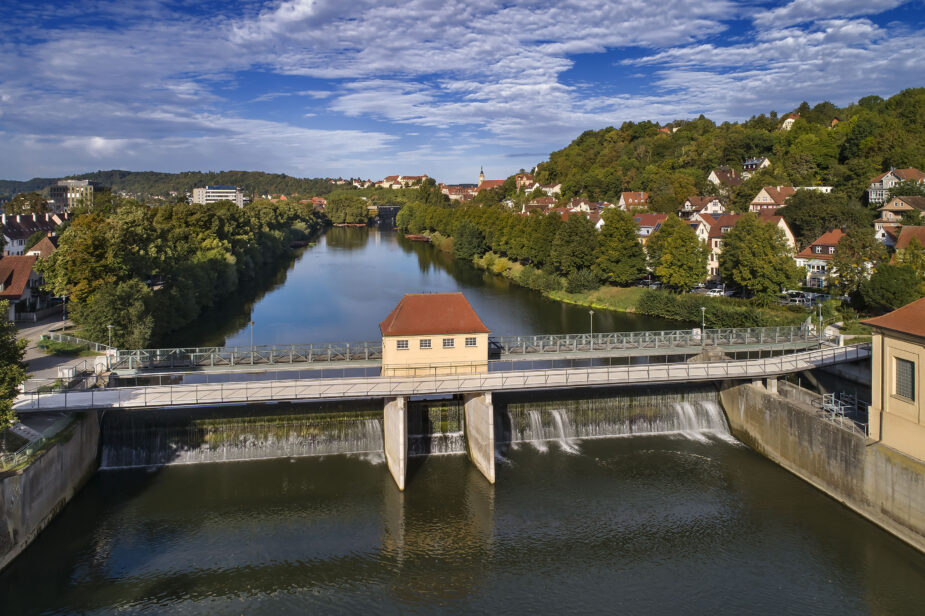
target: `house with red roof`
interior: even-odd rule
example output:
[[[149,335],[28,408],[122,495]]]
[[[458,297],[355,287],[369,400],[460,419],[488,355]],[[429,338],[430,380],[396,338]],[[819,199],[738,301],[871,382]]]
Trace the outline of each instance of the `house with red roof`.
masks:
[[[891,264],[895,264],[896,260],[896,253],[906,249],[913,240],[918,243],[920,247],[925,248],[925,226],[908,226],[902,226],[899,232],[894,246],[895,252],[891,259]]]
[[[644,192],[622,192],[619,200],[616,206],[625,211],[629,211],[643,209],[647,208],[650,198],[648,193]]]
[[[781,125],[780,130],[783,131],[790,131],[793,125],[800,117],[800,113],[789,113],[785,118]]]
[[[834,274],[834,270],[831,264],[838,242],[846,234],[840,229],[834,229],[825,233],[795,256],[797,266],[806,268],[806,277],[805,286],[817,288],[823,288],[826,282],[826,278]]]
[[[882,203],[886,201],[890,190],[898,183],[908,181],[913,181],[921,185],[925,183],[925,173],[917,169],[911,168],[897,169],[894,168],[871,179],[868,191],[868,197],[869,203],[876,204]]]
[[[719,264],[719,257],[722,252],[724,236],[735,227],[744,215],[740,214],[723,214],[714,219],[707,232],[707,240],[710,251],[708,255],[708,277],[714,280],[720,279]],[[777,216],[762,212],[758,217],[760,222],[777,226],[782,232],[790,249],[792,255],[796,245],[795,237],[786,222],[781,216]]]
[[[644,246],[651,235],[658,231],[661,225],[668,218],[668,214],[639,213],[634,215],[634,221],[639,228],[637,232],[637,237]]]
[[[744,180],[736,170],[727,166],[723,166],[712,170],[707,179],[722,191],[728,191],[729,188],[741,185]]]
[[[44,282],[42,276],[33,269],[38,257],[34,256],[7,256],[0,258],[0,300],[9,300],[8,319],[13,321],[20,313],[29,313],[47,308],[47,299],[41,288]]]
[[[489,330],[478,316],[463,294],[458,293],[406,294],[379,325],[382,336],[382,376],[403,376],[445,374],[468,374],[488,371]]]

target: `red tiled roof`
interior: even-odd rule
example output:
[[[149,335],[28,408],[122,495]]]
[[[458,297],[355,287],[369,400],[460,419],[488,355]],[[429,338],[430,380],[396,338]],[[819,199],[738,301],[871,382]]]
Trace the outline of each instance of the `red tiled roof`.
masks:
[[[772,203],[754,201],[753,199],[752,204],[763,207],[769,207],[773,205],[784,206],[787,198],[795,194],[796,190],[793,186],[766,186],[762,188],[768,195],[772,199]]]
[[[699,217],[708,227],[712,228],[717,222],[717,218],[709,214],[703,213],[699,213]]]
[[[925,226],[903,226],[900,231],[895,247],[897,251],[906,248],[912,239],[916,239],[921,246],[925,248]]]
[[[621,199],[625,205],[638,205],[647,203],[649,199],[648,193],[644,192],[621,192]]]
[[[712,239],[722,237],[724,234],[723,229],[734,227],[742,217],[744,215],[738,214],[721,214],[716,220],[715,224],[711,225],[708,237]]]
[[[834,255],[828,254],[828,250],[821,253],[816,253],[812,251],[815,246],[825,246],[823,247],[837,246],[839,240],[844,236],[844,232],[840,229],[834,229],[825,233],[795,256],[802,258],[809,258],[826,260],[831,259]]]
[[[27,252],[37,251],[40,258],[48,257],[51,254],[57,249],[58,239],[55,235],[52,237],[46,237],[39,241],[31,248]]]
[[[915,180],[920,182],[925,181],[925,173],[915,168],[911,168],[895,169],[882,173],[871,180],[871,183],[879,182],[886,176],[892,173],[894,175],[901,181]]]
[[[875,328],[895,331],[925,338],[925,298],[921,298],[890,313],[861,322]]]
[[[24,291],[38,257],[34,256],[8,256],[0,258],[0,283],[2,283],[4,288],[0,293],[0,299],[18,300]]]
[[[485,180],[477,187],[477,191],[494,189],[500,187],[504,184],[505,180]]]
[[[722,167],[713,169],[713,173],[717,176],[721,184],[729,186],[737,186],[742,184],[744,180],[739,176],[737,171],[728,167]]]
[[[442,334],[487,333],[491,332],[480,319],[462,293],[451,293],[419,294],[406,294],[391,313],[378,325],[383,336]]]
[[[634,215],[634,221],[641,227],[655,227],[663,222],[668,218],[668,214],[663,214],[643,213]]]
[[[899,196],[895,198],[913,208],[923,211],[925,211],[925,197],[919,196]]]

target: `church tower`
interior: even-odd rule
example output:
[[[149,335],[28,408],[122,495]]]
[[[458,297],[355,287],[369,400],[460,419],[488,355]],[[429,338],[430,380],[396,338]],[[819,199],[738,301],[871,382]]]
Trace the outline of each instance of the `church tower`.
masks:
[[[482,167],[480,167],[480,171],[478,183],[479,187],[484,182],[485,178],[484,171]]]

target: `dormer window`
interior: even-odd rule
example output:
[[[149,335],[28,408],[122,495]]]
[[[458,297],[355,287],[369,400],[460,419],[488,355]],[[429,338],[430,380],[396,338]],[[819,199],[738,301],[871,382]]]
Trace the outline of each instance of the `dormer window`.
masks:
[[[831,246],[829,247],[828,248],[828,253],[830,254],[834,254],[835,250],[835,247]]]
[[[822,248],[821,246],[817,246],[815,247],[815,251],[817,254],[821,254],[822,252]]]

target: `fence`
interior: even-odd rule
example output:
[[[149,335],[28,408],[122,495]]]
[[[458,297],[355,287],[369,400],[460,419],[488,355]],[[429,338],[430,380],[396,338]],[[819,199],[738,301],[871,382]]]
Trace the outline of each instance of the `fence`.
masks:
[[[848,347],[828,348],[782,355],[773,358],[615,366],[560,368],[456,374],[439,373],[440,366],[430,366],[433,372],[428,376],[390,377],[327,378],[320,379],[149,386],[95,390],[87,392],[50,392],[19,396],[14,406],[20,412],[48,409],[131,408],[341,398],[364,398],[491,391],[504,391],[649,383],[761,378],[816,368],[824,365],[870,358],[870,344]]]
[[[109,351],[113,347],[99,343],[63,334],[51,332],[53,333],[42,334],[42,340],[46,339],[54,341],[68,343],[77,346],[83,347],[89,350],[102,353]]]
[[[73,416],[63,416],[42,432],[42,437],[35,440],[31,441],[16,451],[9,453],[0,453],[0,471],[4,471],[16,468],[27,463],[34,455],[42,450],[51,439],[69,425],[73,420]]]
[[[762,345],[818,342],[822,339],[808,328],[794,327],[767,327],[705,330],[702,335],[700,330],[675,330],[663,331],[494,337],[489,340],[493,356],[563,352],[599,352],[623,350],[647,350],[669,348],[721,347],[743,345]],[[116,350],[111,365],[111,369],[165,369],[226,366],[230,367],[283,364],[348,361],[382,361],[382,344],[378,341],[348,343],[321,343],[298,345],[275,345]]]

